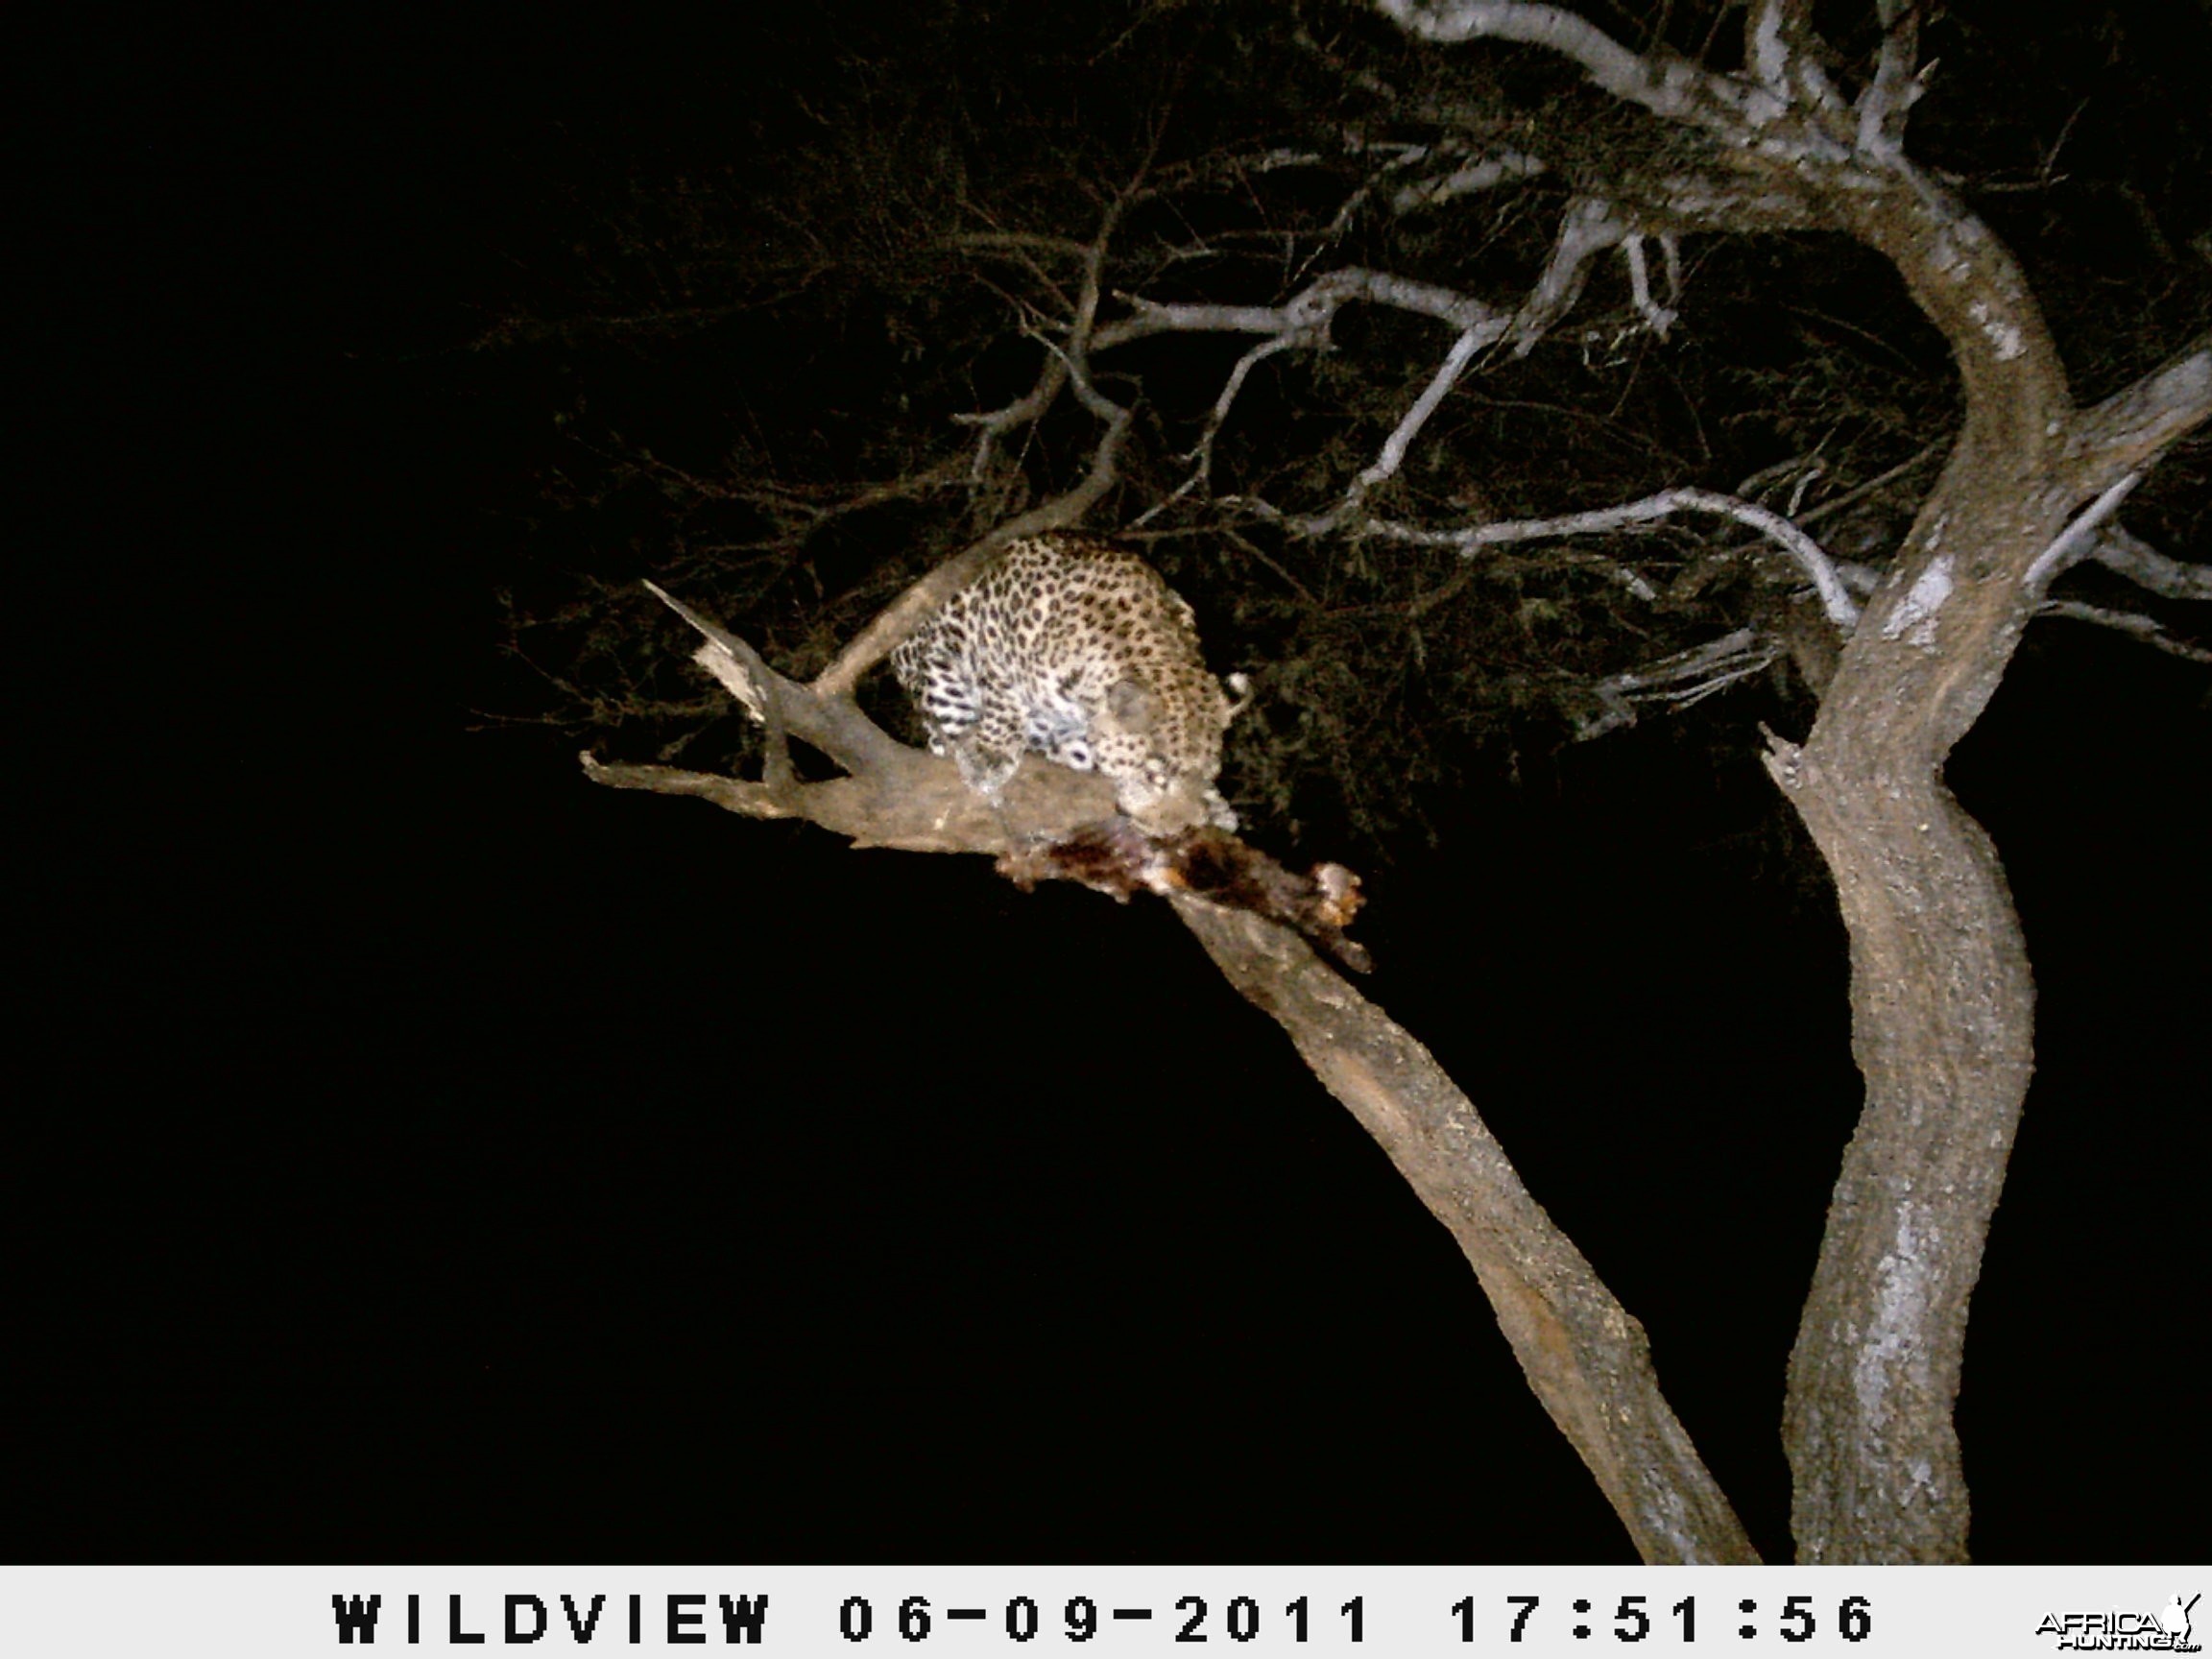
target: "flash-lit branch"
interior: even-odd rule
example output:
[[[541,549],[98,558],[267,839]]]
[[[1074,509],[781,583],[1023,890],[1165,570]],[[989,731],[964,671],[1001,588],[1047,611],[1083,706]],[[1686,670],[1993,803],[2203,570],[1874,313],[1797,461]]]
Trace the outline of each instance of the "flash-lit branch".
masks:
[[[2148,590],[2168,598],[2212,601],[2212,567],[2179,561],[2163,554],[2119,525],[2105,525],[2088,558]]]
[[[969,470],[971,481],[978,484],[987,480],[998,445],[1005,433],[1039,421],[1066,387],[1068,375],[1065,360],[1049,353],[1030,393],[998,409],[986,412],[954,414],[953,421],[977,428],[978,435]]]
[[[1354,300],[1382,304],[1455,323],[1461,331],[1438,368],[1385,439],[1375,460],[1352,481],[1331,513],[1306,521],[1311,535],[1353,522],[1372,490],[1398,474],[1419,435],[1481,351],[1510,335],[1524,356],[1573,305],[1585,284],[1592,255],[1624,243],[1636,305],[1647,325],[1663,335],[1674,315],[1651,300],[1642,239],[1609,202],[1584,197],[1568,204],[1551,255],[1523,305],[1510,315],[1453,290],[1357,267],[1330,273],[1277,307],[1166,303],[1132,299],[1133,316],[1097,331],[1094,349],[1166,331],[1252,332],[1273,336],[1242,355],[1232,370],[1189,459],[1194,469],[1167,499],[1176,500],[1209,484],[1214,443],[1252,369],[1265,357],[1291,348],[1324,349],[1336,312]],[[1671,239],[1666,239],[1671,276],[1678,271]],[[1143,517],[1149,518],[1168,504],[1164,501]]]
[[[1133,527],[1140,527],[1191,493],[1210,490],[1213,454],[1216,440],[1252,369],[1268,356],[1308,344],[1303,334],[1287,332],[1259,343],[1241,355],[1232,370],[1213,406],[1197,444],[1180,459],[1193,468],[1180,485],[1134,520]]]
[[[2089,623],[2123,632],[2157,649],[2193,661],[2212,663],[2212,651],[2174,637],[2152,617],[2070,600],[2046,600],[2037,606],[2036,614],[2057,616]]]
[[[787,753],[779,760],[775,751],[783,749],[786,735],[796,735],[856,775],[886,764],[904,750],[848,702],[818,696],[770,669],[751,645],[650,581],[643,586],[701,635],[706,642],[693,660],[723,685],[756,722],[765,727],[771,738],[769,788],[791,785]]]
[[[1846,633],[1856,627],[1860,612],[1833,560],[1802,529],[1767,508],[1726,494],[1683,487],[1616,506],[1551,517],[1497,522],[1454,529],[1434,529],[1376,517],[1341,525],[1333,517],[1300,517],[1284,515],[1252,497],[1241,503],[1260,516],[1281,523],[1296,535],[1319,535],[1345,528],[1381,540],[1421,546],[1449,547],[1469,558],[1484,547],[1527,541],[1616,532],[1648,524],[1684,511],[1717,514],[1750,526],[1777,542],[1803,569],[1818,594],[1827,616]]]
[[[1266,357],[1289,349],[1325,349],[1334,317],[1345,304],[1359,301],[1383,305],[1455,324],[1461,335],[1425,391],[1386,441],[1382,454],[1352,487],[1339,512],[1351,512],[1365,490],[1396,472],[1415,437],[1479,350],[1505,335],[1514,318],[1456,291],[1366,268],[1349,268],[1325,275],[1278,306],[1156,302],[1134,297],[1131,317],[1096,330],[1093,351],[1165,332],[1229,332],[1271,335],[1238,358],[1216,398],[1198,441],[1187,457],[1194,469],[1168,499],[1178,499],[1209,483],[1214,445],[1253,368]]]
[[[2097,544],[2099,529],[2141,480],[2141,472],[2129,472],[2112,483],[2092,504],[2071,521],[2035,559],[2022,577],[2023,589],[2032,594],[2040,594],[2056,576],[2091,552]]]
[[[1651,297],[1642,234],[1629,234],[1623,243],[1630,276],[1632,303],[1654,335],[1664,340],[1678,316],[1673,310],[1656,303]],[[1678,276],[1678,254],[1674,253],[1672,238],[1664,238],[1663,245],[1668,249],[1670,276]],[[1679,298],[1677,282],[1670,291],[1670,299]]]
[[[1885,32],[1874,78],[1862,92],[1857,105],[1857,149],[1861,155],[1885,166],[1901,161],[1905,116],[1925,87],[1916,75],[1920,0],[1879,0],[1878,13]]]
[[[1634,704],[1657,702],[1685,709],[1771,666],[1783,655],[1780,648],[1750,629],[1739,629],[1715,640],[1598,683],[1592,688],[1604,712],[1580,723],[1575,734],[1578,740],[1588,740],[1635,722]]]
[[[2184,434],[2212,417],[2212,331],[2201,335],[2159,368],[2102,402],[2078,412],[2066,438],[2067,454],[2076,469],[2078,485],[2084,494],[2102,491],[2125,473],[2143,471]]]
[[[1046,362],[1035,386],[1025,397],[999,410],[967,420],[983,428],[975,464],[979,470],[987,462],[986,446],[1004,431],[1041,419],[1062,392],[1072,385],[1078,402],[1105,424],[1085,475],[1073,488],[1003,523],[912,584],[848,644],[807,688],[823,698],[851,698],[863,673],[885,657],[935,608],[983,568],[1003,547],[1021,537],[1076,524],[1118,480],[1119,458],[1131,425],[1131,411],[1097,392],[1089,372],[1107,254],[1115,230],[1140,184],[1132,184],[1103,214],[1099,229],[1084,255],[1082,290],[1061,344],[1034,335],[1046,349]]]
[[[1597,198],[1581,198],[1570,204],[1563,214],[1551,256],[1514,321],[1515,355],[1526,356],[1556,322],[1574,306],[1587,281],[1589,259],[1596,253],[1623,243],[1631,236],[1634,227],[1619,216],[1611,204]]]
[[[1240,305],[1193,302],[1159,302],[1131,295],[1132,315],[1095,328],[1089,345],[1094,353],[1166,332],[1218,332],[1297,336],[1300,345],[1326,346],[1330,323],[1345,304],[1359,301],[1386,305],[1469,328],[1498,314],[1491,306],[1451,289],[1369,268],[1350,267],[1326,274],[1279,305]]]
[[[1808,42],[1810,6],[1807,0],[1755,0],[1746,11],[1744,62],[1752,78],[1778,97],[1787,98],[1791,90],[1791,68]]]
[[[1602,89],[1666,117],[1688,118],[1696,113],[1696,93],[1715,78],[1684,60],[1669,60],[1663,66],[1623,45],[1588,22],[1559,7],[1510,0],[1379,0],[1380,9],[1411,34],[1436,42],[1453,43],[1487,37],[1544,47],[1576,61]]]
[[[1334,510],[1313,522],[1320,527],[1315,533],[1325,533],[1350,521],[1358,513],[1369,492],[1397,473],[1418,434],[1475,358],[1477,352],[1502,336],[1506,329],[1503,318],[1468,330],[1459,336],[1426,388],[1386,439],[1377,459],[1357,476]]]
[[[1608,202],[1587,197],[1570,204],[1562,218],[1551,254],[1524,304],[1508,322],[1517,355],[1527,355],[1557,321],[1572,308],[1586,284],[1590,257],[1609,248],[1625,244],[1640,311],[1661,335],[1673,316],[1650,302],[1640,240]],[[1318,521],[1331,529],[1351,522],[1372,490],[1398,472],[1418,435],[1479,353],[1507,332],[1508,321],[1493,314],[1470,325],[1459,337],[1435,373],[1385,441],[1377,459],[1353,481],[1334,509]]]
[[[1424,391],[1386,440],[1377,460],[1358,475],[1354,489],[1359,495],[1396,473],[1416,437],[1480,349],[1503,332],[1502,322],[1470,328],[1459,336]]]
[[[1457,197],[1480,192],[1544,174],[1547,165],[1537,157],[1513,150],[1495,151],[1444,176],[1399,186],[1390,200],[1393,210],[1402,214],[1443,204]]]

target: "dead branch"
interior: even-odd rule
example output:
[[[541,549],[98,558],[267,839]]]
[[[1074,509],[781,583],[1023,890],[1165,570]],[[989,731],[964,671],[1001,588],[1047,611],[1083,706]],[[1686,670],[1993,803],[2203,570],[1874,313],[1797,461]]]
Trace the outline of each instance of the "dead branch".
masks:
[[[1903,131],[1907,114],[1926,86],[1916,72],[1921,6],[1918,0],[1880,0],[1878,14],[1885,30],[1874,78],[1863,91],[1857,105],[1857,148],[1862,154],[1884,162],[1902,161]]]
[[[1573,309],[1586,285],[1593,255],[1627,242],[1637,228],[1613,203],[1587,196],[1572,202],[1563,212],[1551,255],[1513,321],[1516,356],[1527,356],[1560,318]]]

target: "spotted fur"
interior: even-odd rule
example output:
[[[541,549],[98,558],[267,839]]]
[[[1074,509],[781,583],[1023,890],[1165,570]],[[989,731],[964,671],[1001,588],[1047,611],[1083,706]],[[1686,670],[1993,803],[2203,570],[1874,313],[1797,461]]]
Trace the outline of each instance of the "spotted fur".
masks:
[[[1098,538],[1061,531],[1017,541],[980,577],[952,595],[892,655],[893,671],[920,707],[933,753],[951,756],[969,786],[995,803],[1026,751],[1078,771],[1098,770],[1114,782],[1120,809],[1149,833],[1168,833],[1204,824],[1234,830],[1238,819],[1215,788],[1223,732],[1235,711],[1228,693],[1205,667],[1191,610],[1142,558]]]

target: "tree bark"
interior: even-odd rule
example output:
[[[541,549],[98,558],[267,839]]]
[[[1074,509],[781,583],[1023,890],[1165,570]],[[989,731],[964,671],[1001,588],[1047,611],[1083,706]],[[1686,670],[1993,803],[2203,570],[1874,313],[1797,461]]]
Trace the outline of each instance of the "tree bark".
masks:
[[[1730,1505],[1661,1393],[1644,1329],[1608,1291],[1586,1259],[1534,1200],[1473,1106],[1425,1047],[1321,962],[1297,935],[1274,924],[1189,897],[1176,898],[1176,910],[1237,990],[1281,1024],[1317,1077],[1373,1136],[1428,1209],[1450,1230],[1473,1268],[1531,1388],[1588,1467],[1647,1564],[1755,1563],[1760,1559]]]
[[[1820,1255],[1790,1363],[1784,1435],[1793,1473],[1792,1523],[1801,1562],[1965,1560],[1969,1505],[1952,1415],[1960,1375],[1967,1309],[2032,1071],[2033,988],[2025,943],[1995,847],[1942,785],[1937,768],[1894,765],[1880,717],[1850,692],[1834,692],[1803,752],[1779,744],[1769,761],[1833,871],[1850,941],[1854,1055],[1866,1082],[1866,1099],[1834,1191]]]
[[[1832,869],[1850,943],[1854,1054],[1866,1082],[1865,1105],[1843,1162],[1790,1368],[1784,1436],[1794,1475],[1792,1520],[1800,1561],[1965,1561],[1970,1510],[1954,1423],[1969,1302],[2032,1073],[2033,984],[2024,937],[1994,844],[1943,786],[1943,762],[1992,696],[2040,597],[2037,570],[2082,499],[2111,487],[2201,412],[2205,392],[2188,355],[2102,408],[2077,415],[2040,313],[2008,250],[1964,208],[1917,180],[1859,206],[1851,228],[1897,265],[1918,303],[1948,336],[1967,397],[1964,429],[1893,570],[1852,635],[1803,749],[1777,741],[1767,760]]]
[[[2078,412],[2035,299],[2010,252],[1971,211],[1904,156],[1902,125],[1918,88],[1912,12],[1887,6],[1880,73],[1847,105],[1822,66],[1808,6],[1772,0],[1748,12],[1744,74],[1714,73],[1657,53],[1638,58],[1559,9],[1496,0],[1377,0],[1402,25],[1433,40],[1501,37],[1538,44],[1578,62],[1599,85],[1700,140],[1653,168],[1626,156],[1611,183],[1657,226],[1727,231],[1830,228],[1882,253],[1948,341],[1964,391],[1965,420],[1945,469],[1888,577],[1853,626],[1803,749],[1777,740],[1767,759],[1834,873],[1851,947],[1854,1049],[1868,1091],[1860,1125],[1845,1154],[1790,1371],[1784,1435],[1795,1477],[1793,1522],[1801,1560],[1962,1561],[1970,1520],[1952,1412],[1959,1385],[1967,1309],[2032,1067],[2032,981],[2020,926],[1994,846],[1943,787],[1944,759],[1988,704],[2053,572],[2094,547],[2096,523],[2162,450],[2212,411],[2212,342],[2204,341],[2098,406]]]

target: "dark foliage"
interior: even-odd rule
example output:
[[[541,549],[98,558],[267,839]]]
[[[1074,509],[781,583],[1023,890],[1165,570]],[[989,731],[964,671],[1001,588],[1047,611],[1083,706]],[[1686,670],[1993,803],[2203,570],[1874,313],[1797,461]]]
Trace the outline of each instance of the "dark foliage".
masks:
[[[512,685],[502,706],[705,766],[734,763],[751,733],[704,708],[687,672],[642,642],[627,583],[651,571],[714,607],[788,670],[807,674],[903,585],[985,526],[1077,477],[1098,429],[1069,398],[978,471],[964,416],[1007,405],[1029,389],[1109,204],[1122,201],[1103,283],[1110,295],[1265,305],[1328,268],[1371,265],[1510,305],[1541,266],[1559,206],[1579,180],[1618,180],[1653,162],[1651,127],[1539,53],[1479,58],[1416,49],[1360,11],[1221,5],[1117,12],[959,6],[774,26],[790,79],[729,110],[684,107],[618,166],[580,155],[477,344],[542,387],[515,593],[517,649],[554,679],[552,696]],[[1139,408],[1140,435],[1094,527],[1142,525],[1153,557],[1198,608],[1216,666],[1255,672],[1262,697],[1233,733],[1230,788],[1293,836],[1307,819],[1374,834],[1421,812],[1427,793],[1551,752],[1591,712],[1590,683],[1736,626],[1785,621],[1790,575],[1736,530],[1674,521],[1605,548],[1545,542],[1462,565],[1448,554],[1286,537],[1192,493],[1162,511],[1244,339],[1170,334],[1101,357],[1099,387]],[[1564,329],[1462,384],[1375,505],[1425,524],[1556,514],[1690,483],[1797,507],[1839,556],[1879,565],[1928,485],[1954,412],[1944,349],[1876,258],[1833,238],[1691,241],[1678,326],[1667,342],[1638,331],[1619,272],[1601,267]],[[1930,26],[1942,75],[1915,121],[1914,145],[2006,231],[2030,268],[2085,395],[2131,376],[2211,315],[2212,115],[2190,90],[2212,49],[2172,6],[2088,8],[2056,27],[2013,28],[2000,8],[1954,7]],[[1427,319],[1352,308],[1328,353],[1286,352],[1258,364],[1213,455],[1213,494],[1260,493],[1289,511],[1324,508],[1372,456],[1438,361],[1446,336]],[[2202,439],[2163,466],[2130,510],[2138,528],[2184,556],[2203,549],[2212,449]],[[1397,193],[1501,144],[1543,160],[1545,179],[1413,211]],[[1611,28],[1726,60],[1737,36],[1720,8],[1606,9]],[[1782,668],[1720,705],[1731,733],[1759,717],[1800,727],[1811,710],[1803,681]],[[1839,76],[1863,74],[1872,36],[1841,27]],[[1661,590],[1657,606],[1623,590],[1610,558],[1630,563]],[[1946,84],[2021,87],[2006,99],[1945,96]],[[1821,507],[1896,473],[1822,522]]]

